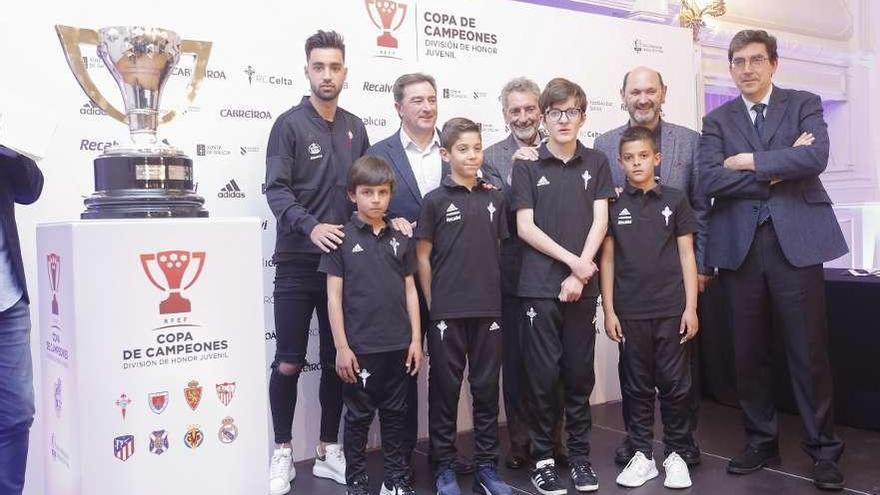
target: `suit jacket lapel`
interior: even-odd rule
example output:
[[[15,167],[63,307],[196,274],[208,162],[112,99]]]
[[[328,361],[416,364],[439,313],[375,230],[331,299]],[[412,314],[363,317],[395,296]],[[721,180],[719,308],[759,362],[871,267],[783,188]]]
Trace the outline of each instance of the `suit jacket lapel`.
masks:
[[[761,138],[764,143],[770,143],[781,123],[783,117],[787,109],[789,91],[778,88],[774,86],[770,97],[770,101],[767,110],[767,114]]]
[[[761,141],[747,112],[746,106],[741,97],[737,96],[735,100],[731,102],[729,109],[731,119],[736,127],[751,145],[754,150],[763,151],[766,147]]]
[[[396,176],[403,179],[417,203],[421,205],[422,199],[420,191],[412,169],[400,140],[400,134],[401,130],[398,130],[393,139],[389,144],[390,149],[389,155],[391,156]]]
[[[672,172],[672,168],[675,163],[675,151],[676,143],[674,135],[671,128],[667,125],[663,125],[662,128],[661,157],[661,184],[669,184],[668,178],[669,178]]]

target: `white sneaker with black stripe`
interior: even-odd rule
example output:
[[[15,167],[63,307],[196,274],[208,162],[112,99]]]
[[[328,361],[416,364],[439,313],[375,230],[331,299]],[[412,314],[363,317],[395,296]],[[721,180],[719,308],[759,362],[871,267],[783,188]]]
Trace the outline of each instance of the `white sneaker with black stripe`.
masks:
[[[562,483],[557,472],[554,459],[548,458],[537,462],[530,475],[532,483],[537,490],[542,495],[563,495],[567,494],[567,489]]]

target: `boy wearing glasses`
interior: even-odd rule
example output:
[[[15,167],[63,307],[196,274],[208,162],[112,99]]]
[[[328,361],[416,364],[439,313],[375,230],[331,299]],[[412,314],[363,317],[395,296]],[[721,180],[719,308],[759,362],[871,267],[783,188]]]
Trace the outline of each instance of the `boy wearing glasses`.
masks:
[[[566,485],[560,479],[553,460],[554,386],[560,377],[564,385],[566,425],[571,480],[578,491],[598,490],[598,479],[589,462],[591,420],[589,399],[595,380],[593,364],[595,333],[593,323],[598,292],[594,259],[607,231],[608,199],[615,196],[607,159],[603,153],[584,147],[578,140],[578,132],[585,122],[586,96],[581,86],[562,78],[555,78],[548,83],[538,100],[549,137],[539,148],[537,162],[518,160],[514,163],[512,177],[512,207],[516,212],[518,233],[525,244],[518,293],[522,300],[524,364],[527,372],[533,420],[530,425],[532,457],[535,461],[530,480],[542,495],[562,495],[567,493]]]

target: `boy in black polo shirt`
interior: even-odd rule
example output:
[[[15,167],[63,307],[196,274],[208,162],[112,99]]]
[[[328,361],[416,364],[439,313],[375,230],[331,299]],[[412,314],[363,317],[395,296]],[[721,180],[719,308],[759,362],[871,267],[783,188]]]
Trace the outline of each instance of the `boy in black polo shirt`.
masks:
[[[440,138],[442,159],[450,163],[450,174],[443,179],[441,186],[425,195],[416,230],[419,281],[429,308],[431,324],[427,330],[428,347],[431,358],[429,373],[429,431],[436,478],[435,489],[437,495],[459,495],[460,491],[452,465],[456,458],[455,438],[459,396],[464,368],[468,365],[473,404],[475,473],[473,491],[488,495],[509,495],[512,489],[498,477],[496,469],[498,454],[498,382],[501,360],[501,303],[499,243],[508,236],[504,195],[498,190],[486,188],[478,173],[483,161],[482,144],[479,125],[467,119],[454,117],[444,125]]]
[[[346,408],[344,435],[347,493],[353,495],[369,495],[365,452],[368,433],[375,411],[379,409],[385,472],[381,495],[415,495],[409,481],[409,463],[402,451],[404,417],[407,409],[408,375],[416,376],[422,360],[418,298],[413,274],[416,270],[414,241],[392,229],[385,218],[394,183],[394,172],[383,159],[367,155],[354,162],[348,177],[348,195],[357,206],[357,211],[343,228],[344,237],[339,248],[323,255],[318,270],[327,274],[328,311],[336,350],[336,370],[343,382],[343,398]]]
[[[691,383],[686,342],[694,337],[698,331],[697,304],[698,282],[692,235],[698,226],[684,192],[656,183],[654,168],[661,160],[651,131],[643,127],[631,127],[622,134],[619,146],[619,161],[627,178],[625,189],[609,211],[609,236],[604,240],[600,272],[606,332],[613,341],[623,343],[621,360],[626,371],[623,385],[632,401],[630,407],[630,440],[636,452],[617,478],[617,484],[628,487],[637,487],[659,475],[653,456],[654,389],[659,390],[667,458],[663,464],[666,470],[665,487],[686,488],[692,486],[687,465],[679,454],[690,446],[688,419],[688,399]]]
[[[579,85],[558,77],[549,82],[539,98],[545,126],[549,133],[547,142],[539,147],[537,162],[519,160],[514,163],[512,180],[513,198],[511,207],[517,210],[517,231],[525,243],[519,286],[524,322],[523,356],[531,396],[532,420],[530,426],[532,456],[536,463],[531,474],[532,483],[543,495],[561,495],[568,492],[557,473],[553,457],[553,426],[556,420],[555,385],[560,376],[564,385],[566,427],[568,438],[570,476],[578,492],[598,490],[598,480],[589,462],[591,421],[589,399],[595,380],[593,364],[595,337],[594,320],[598,290],[593,259],[600,247],[607,228],[608,199],[615,195],[605,154],[584,147],[578,140],[578,131],[585,122],[586,95]]]

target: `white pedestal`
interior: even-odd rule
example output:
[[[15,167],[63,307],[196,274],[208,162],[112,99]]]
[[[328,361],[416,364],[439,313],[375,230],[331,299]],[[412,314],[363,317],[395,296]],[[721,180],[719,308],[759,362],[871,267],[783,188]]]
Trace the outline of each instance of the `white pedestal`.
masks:
[[[268,444],[266,366],[263,327],[260,222],[256,219],[181,219],[84,221],[42,225],[37,230],[39,273],[39,308],[44,438],[47,449],[44,478],[46,495],[152,495],[159,493],[263,494],[268,492],[266,448]]]

